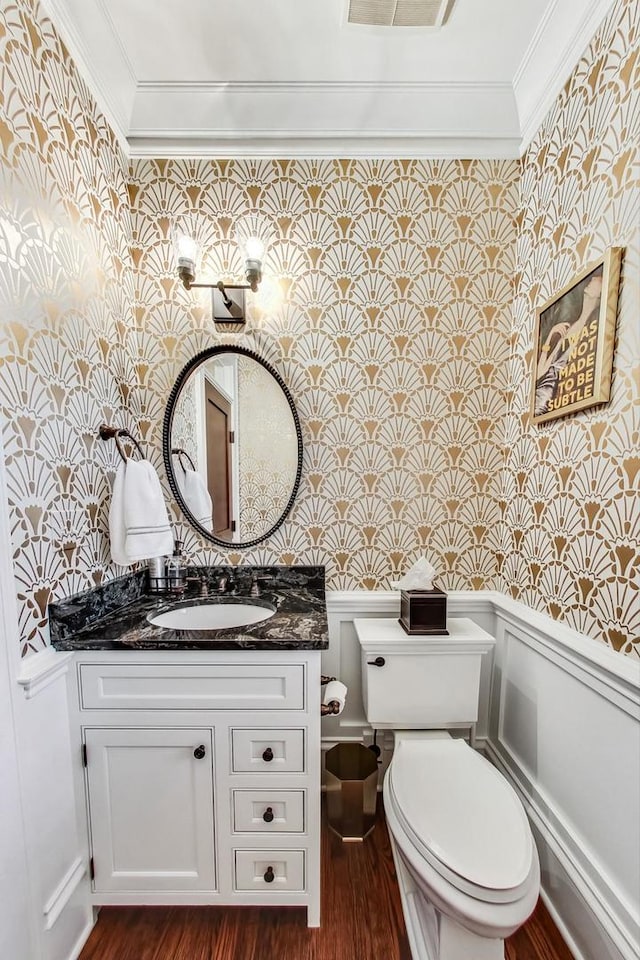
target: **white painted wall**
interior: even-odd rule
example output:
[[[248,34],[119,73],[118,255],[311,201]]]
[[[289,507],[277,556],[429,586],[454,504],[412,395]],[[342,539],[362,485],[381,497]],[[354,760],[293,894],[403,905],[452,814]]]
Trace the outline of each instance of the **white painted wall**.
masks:
[[[75,960],[94,922],[88,896],[87,855],[79,839],[69,741],[69,721],[65,679],[70,656],[47,649],[20,663],[15,585],[9,550],[5,548],[0,555],[0,638],[2,642],[0,661],[0,764],[2,787],[0,794],[1,853],[0,882],[0,957],[4,960]],[[6,495],[4,454],[0,444],[0,543],[11,544]]]

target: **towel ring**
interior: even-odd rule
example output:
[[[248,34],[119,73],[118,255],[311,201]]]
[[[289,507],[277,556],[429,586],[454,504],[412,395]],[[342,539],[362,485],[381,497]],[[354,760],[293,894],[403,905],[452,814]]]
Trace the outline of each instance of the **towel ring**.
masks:
[[[176,447],[171,450],[172,455],[174,455],[178,457],[180,464],[184,470],[184,465],[182,461],[182,457],[185,456],[191,468],[195,472],[196,470],[195,465],[192,459],[185,449]]]
[[[103,424],[99,427],[98,433],[101,439],[105,441],[111,439],[115,440],[117,450],[122,460],[126,463],[127,458],[120,440],[121,437],[125,437],[132,441],[142,460],[146,459],[139,443],[127,429],[114,427]]]

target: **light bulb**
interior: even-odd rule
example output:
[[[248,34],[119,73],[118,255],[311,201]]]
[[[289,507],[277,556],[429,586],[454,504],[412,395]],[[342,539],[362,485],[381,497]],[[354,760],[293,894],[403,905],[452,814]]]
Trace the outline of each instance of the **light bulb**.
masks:
[[[178,237],[175,242],[178,255],[178,275],[186,289],[190,289],[191,284],[195,282],[195,262],[198,248],[196,242],[193,238],[183,234]]]
[[[182,235],[177,239],[178,260],[186,260],[195,263],[197,252],[197,243],[193,238],[187,235]]]
[[[245,243],[245,253],[247,259],[261,261],[263,257],[265,247],[263,241],[259,238],[255,236],[250,236]]]

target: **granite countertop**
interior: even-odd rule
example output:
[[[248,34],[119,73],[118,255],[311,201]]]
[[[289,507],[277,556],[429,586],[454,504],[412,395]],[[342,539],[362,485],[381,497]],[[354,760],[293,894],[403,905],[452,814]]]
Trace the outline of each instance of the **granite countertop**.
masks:
[[[202,598],[200,583],[191,584],[183,595],[174,597],[149,593],[146,571],[131,574],[49,605],[49,616],[52,647],[60,651],[124,650],[247,649],[326,649],[328,645],[324,567],[242,567],[188,568],[188,576],[206,578],[209,596]],[[276,610],[270,618],[251,625],[215,630],[175,630],[152,625],[146,620],[149,615],[178,605],[208,603],[254,604]],[[217,587],[222,575],[229,576],[233,591],[219,595]],[[250,597],[251,582],[256,574],[260,579],[260,597]]]

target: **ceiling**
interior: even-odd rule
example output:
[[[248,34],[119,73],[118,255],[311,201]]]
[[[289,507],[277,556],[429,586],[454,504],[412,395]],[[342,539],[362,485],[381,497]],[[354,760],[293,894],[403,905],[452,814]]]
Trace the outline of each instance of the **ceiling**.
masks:
[[[614,0],[455,0],[441,28],[364,26],[347,23],[347,0],[160,0],[42,0],[44,5],[124,147],[131,156],[396,156],[515,157],[523,151]]]

